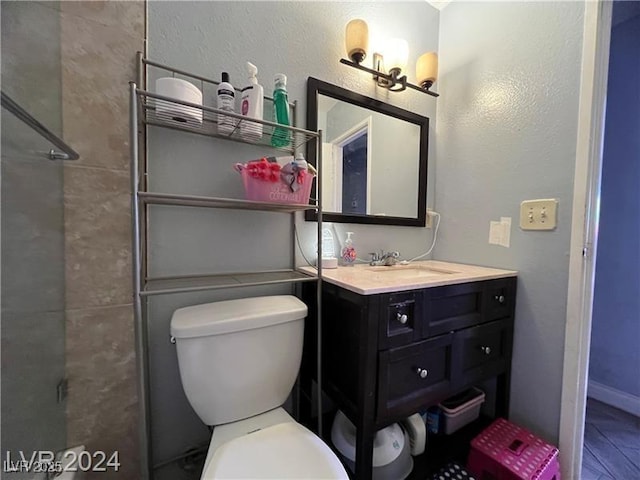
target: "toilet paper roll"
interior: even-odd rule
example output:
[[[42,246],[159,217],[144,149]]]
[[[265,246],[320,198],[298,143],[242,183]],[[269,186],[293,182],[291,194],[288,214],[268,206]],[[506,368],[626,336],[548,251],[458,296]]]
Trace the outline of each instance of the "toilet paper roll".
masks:
[[[156,80],[156,93],[182,101],[202,105],[202,92],[190,82],[184,80],[171,77],[164,77]],[[202,110],[195,108],[167,101],[156,99],[156,116],[161,120],[185,124],[197,125],[202,124],[203,119]]]

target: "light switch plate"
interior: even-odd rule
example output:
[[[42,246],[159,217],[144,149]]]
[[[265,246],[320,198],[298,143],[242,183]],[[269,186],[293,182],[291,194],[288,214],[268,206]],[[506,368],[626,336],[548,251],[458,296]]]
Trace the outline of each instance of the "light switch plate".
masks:
[[[524,230],[552,230],[556,228],[557,218],[557,211],[558,201],[555,199],[540,199],[536,200],[532,200],[522,201],[520,209],[520,228]]]

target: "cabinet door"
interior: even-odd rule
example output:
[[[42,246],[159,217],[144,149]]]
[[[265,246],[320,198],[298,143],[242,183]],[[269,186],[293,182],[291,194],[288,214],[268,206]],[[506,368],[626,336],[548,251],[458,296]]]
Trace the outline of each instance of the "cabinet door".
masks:
[[[397,417],[401,415],[408,415],[429,404],[442,400],[450,390],[452,382],[452,367],[451,362],[453,334],[448,334],[409,345],[379,352],[378,410],[378,420],[390,417]]]
[[[472,385],[502,373],[508,369],[511,355],[511,344],[513,331],[511,319],[505,319],[462,330],[455,333],[454,344],[454,367],[457,372],[455,386],[457,388]]]
[[[421,300],[422,296],[420,292],[399,292],[401,293],[385,294],[380,296],[380,306],[378,307],[380,312],[379,327],[379,349],[383,350],[388,348],[406,345],[420,339],[420,327],[422,319],[422,314],[421,312],[422,304]]]

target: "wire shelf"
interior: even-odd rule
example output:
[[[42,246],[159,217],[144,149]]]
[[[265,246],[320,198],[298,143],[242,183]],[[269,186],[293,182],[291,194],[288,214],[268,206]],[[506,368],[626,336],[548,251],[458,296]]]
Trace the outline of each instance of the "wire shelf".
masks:
[[[159,193],[153,192],[138,192],[138,197],[146,204],[199,207],[220,208],[244,210],[251,210],[281,212],[290,213],[298,211],[311,210],[317,210],[316,204],[292,204],[252,201],[237,199],[224,198],[174,194]]]
[[[305,273],[295,270],[279,270],[273,271],[242,273],[231,273],[207,275],[180,276],[159,278],[149,278],[145,283],[144,287],[140,293],[141,296],[146,296],[200,291],[232,288],[304,282],[317,280],[317,275]]]
[[[317,138],[319,134],[304,129],[282,125],[265,120],[249,119],[241,115],[156,94],[148,91],[136,89],[140,104],[143,122],[149,125],[177,130],[249,144],[266,146],[291,153],[308,142]],[[262,126],[262,136],[254,140],[243,137],[242,132],[242,124],[250,123],[253,127]],[[218,125],[219,115],[227,116],[235,127],[229,133],[219,131]],[[271,139],[279,141],[275,146]]]

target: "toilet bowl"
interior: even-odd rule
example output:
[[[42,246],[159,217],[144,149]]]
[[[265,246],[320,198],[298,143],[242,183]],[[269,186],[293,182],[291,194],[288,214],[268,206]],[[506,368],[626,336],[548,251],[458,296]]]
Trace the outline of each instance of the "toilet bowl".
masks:
[[[348,479],[346,471],[337,457],[323,441],[305,427],[299,424],[283,410],[279,408],[246,420],[220,426],[215,429],[205,463],[201,479]]]
[[[302,351],[304,319],[307,313],[307,306],[294,296],[284,295],[233,300],[182,308],[175,311],[171,321],[171,335],[175,338],[179,369],[184,391],[191,405],[204,423],[214,428],[201,479],[349,479],[346,471],[338,458],[322,440],[292,418],[282,407],[292,388],[299,370]]]

